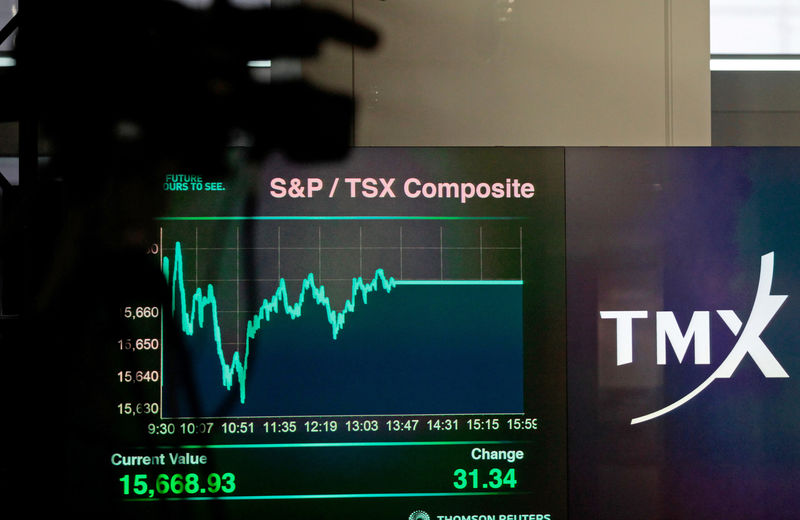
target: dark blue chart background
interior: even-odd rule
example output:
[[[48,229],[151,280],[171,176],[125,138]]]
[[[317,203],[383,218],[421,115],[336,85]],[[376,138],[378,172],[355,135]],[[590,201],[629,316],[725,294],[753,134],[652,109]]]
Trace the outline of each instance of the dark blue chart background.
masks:
[[[569,416],[570,517],[610,519],[755,519],[797,518],[800,510],[800,276],[800,149],[568,149],[566,154]],[[790,296],[760,337],[790,376],[786,379],[766,379],[748,354],[730,379],[718,379],[692,400],[670,413],[646,423],[631,425],[630,420],[675,402],[701,384],[730,352],[736,339],[715,312],[729,308],[746,323],[756,293],[761,256],[774,251],[772,294]],[[666,365],[656,365],[656,311],[672,311],[684,332],[694,311],[711,311],[711,365],[694,365],[693,344],[681,364],[668,345]],[[650,318],[635,321],[633,329],[633,363],[617,366],[615,321],[599,319],[602,310],[647,310]]]
[[[379,290],[370,294],[366,305],[358,295],[355,310],[347,315],[345,324],[335,341],[324,309],[307,294],[302,316],[293,320],[281,312],[263,323],[250,345],[244,405],[240,403],[238,382],[229,392],[221,385],[221,369],[210,330],[202,330],[186,342],[191,354],[192,379],[201,383],[190,401],[178,390],[165,398],[169,416],[270,416],[474,413],[521,413],[523,408],[522,285],[400,285],[389,293]],[[164,366],[169,377],[182,377],[170,371],[170,364]],[[300,295],[291,295],[291,303]]]

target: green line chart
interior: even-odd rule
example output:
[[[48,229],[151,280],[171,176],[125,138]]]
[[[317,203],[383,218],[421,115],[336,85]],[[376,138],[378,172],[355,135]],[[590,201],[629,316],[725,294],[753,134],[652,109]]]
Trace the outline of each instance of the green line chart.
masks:
[[[458,240],[446,240],[445,227],[425,222],[424,234],[414,228],[409,239],[407,222],[394,228],[394,244],[386,242],[386,229],[348,223],[324,229],[331,242],[322,241],[323,227],[289,222],[260,227],[253,236],[243,240],[244,226],[233,226],[223,243],[208,243],[211,236],[202,223],[162,224],[162,267],[171,289],[171,314],[186,339],[192,367],[172,370],[176,364],[165,357],[165,390],[168,412],[177,416],[254,415],[286,415],[334,413],[515,413],[521,411],[521,280],[522,230],[518,223],[505,223],[502,233],[464,222],[446,231]],[[187,371],[206,388],[214,388],[202,400],[201,410],[192,410],[178,397],[182,372]],[[414,373],[428,375],[439,391],[411,401],[404,392],[402,377]],[[499,377],[480,390],[467,392],[454,380],[483,371],[494,365],[498,374],[512,373],[513,378]],[[460,271],[471,275],[463,278],[444,278]],[[224,394],[233,392],[239,396],[235,405]],[[209,263],[219,268],[215,273],[202,270]],[[499,349],[493,336],[504,336]],[[442,336],[431,335],[429,330],[442,330]]]

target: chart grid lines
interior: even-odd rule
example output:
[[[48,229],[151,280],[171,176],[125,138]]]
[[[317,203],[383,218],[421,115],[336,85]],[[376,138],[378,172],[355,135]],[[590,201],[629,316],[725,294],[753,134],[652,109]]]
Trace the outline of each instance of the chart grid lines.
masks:
[[[404,313],[414,312],[400,322],[406,324],[436,319],[438,323],[458,323],[457,328],[472,327],[458,333],[452,328],[447,329],[451,339],[437,342],[440,346],[470,344],[483,335],[473,328],[483,322],[487,305],[504,309],[496,319],[507,320],[506,316],[522,315],[515,301],[521,297],[521,227],[519,223],[501,221],[477,225],[468,221],[447,223],[422,221],[394,226],[389,224],[269,222],[243,228],[235,224],[216,224],[192,222],[162,222],[160,233],[163,241],[174,246],[162,247],[164,258],[182,256],[181,269],[187,269],[185,280],[193,284],[180,291],[190,298],[214,299],[213,319],[218,348],[217,363],[230,363],[231,356],[238,353],[242,368],[223,367],[227,389],[241,392],[240,412],[230,411],[231,415],[241,416],[258,409],[261,397],[244,398],[244,372],[254,348],[261,353],[271,345],[293,345],[287,355],[292,356],[297,344],[271,322],[257,337],[251,325],[262,313],[258,301],[274,298],[276,288],[287,284],[282,300],[295,302],[309,282],[319,289],[333,309],[340,309],[344,301],[358,303],[356,315],[378,309],[347,289],[357,282],[368,284],[375,269],[386,267],[386,280],[407,296],[399,300],[394,295],[385,301],[402,307]],[[495,403],[462,408],[460,404],[423,406],[419,412],[415,408],[374,410],[367,404],[353,414],[345,408],[335,411],[313,410],[313,416],[467,414],[519,414],[521,407],[516,391],[503,390],[496,395],[504,397]],[[374,324],[382,323],[392,331],[393,341],[403,342],[386,351],[385,338],[380,342],[384,348],[374,354],[339,351],[335,344],[305,355],[314,357],[327,350],[343,359],[325,357],[326,361],[318,361],[320,367],[359,366],[361,362],[348,356],[385,356],[387,352],[403,353],[412,345],[424,346],[429,339],[403,339],[408,328],[394,329],[390,311]],[[491,362],[501,363],[492,373],[504,374],[518,370],[521,347],[521,326],[513,319],[502,326],[487,321],[481,329],[510,331],[517,338],[506,342],[505,352],[499,358],[495,347],[489,359],[480,349],[468,349],[470,359],[482,359],[473,365],[484,371]],[[457,395],[450,390],[433,392],[437,399],[450,399],[454,403],[475,403],[479,396],[465,397],[467,389],[462,388]],[[304,405],[298,403],[297,408],[262,412],[254,415],[269,417],[309,415]],[[420,356],[422,351],[412,350],[409,359],[419,359],[414,365],[443,374],[445,369]],[[457,321],[452,321],[470,306],[480,313]],[[415,310],[420,301],[417,293],[434,305],[428,310]],[[181,408],[170,404],[166,416],[182,417]],[[380,334],[377,330],[367,339],[359,340],[358,345],[371,345]],[[361,337],[371,326],[362,332],[351,329],[345,332],[347,338]],[[453,355],[436,354],[434,359],[454,360]],[[182,313],[197,313],[186,301]],[[410,361],[394,359],[386,366],[396,366]],[[518,375],[509,380],[512,387],[521,384]],[[317,306],[311,302],[306,306],[310,317]],[[302,325],[297,331],[315,330],[313,325]],[[496,344],[496,340],[485,338],[480,344]],[[203,417],[213,416],[213,407],[202,413]],[[258,384],[271,381],[259,375]],[[505,380],[496,380],[492,385],[507,384]],[[472,304],[488,297],[486,302],[477,306]],[[312,403],[320,400],[302,401],[302,395],[295,401]],[[243,276],[244,261],[249,275]],[[363,328],[366,322],[358,321],[358,328]],[[458,310],[445,311],[453,304]],[[369,363],[385,363],[376,358]],[[247,337],[243,328],[246,322],[248,326]],[[209,240],[210,235],[216,237],[216,243]],[[329,376],[316,375],[320,381]],[[210,332],[200,333],[202,339]],[[328,393],[340,394],[342,389]],[[209,380],[206,375],[197,380]],[[184,247],[187,242],[195,247]],[[197,314],[205,312],[198,307]],[[250,406],[251,399],[258,399]]]

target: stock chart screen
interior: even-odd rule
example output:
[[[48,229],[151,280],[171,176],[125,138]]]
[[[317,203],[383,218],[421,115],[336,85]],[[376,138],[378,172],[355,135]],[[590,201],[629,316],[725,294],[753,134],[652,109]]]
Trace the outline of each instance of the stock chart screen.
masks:
[[[564,156],[561,149],[359,149],[346,162],[301,168],[276,157],[239,179],[208,179],[186,172],[165,172],[162,185],[170,210],[155,220],[145,254],[162,275],[166,297],[125,301],[120,307],[121,334],[116,342],[115,419],[128,437],[106,453],[110,481],[122,512],[191,511],[195,514],[258,512],[304,518],[468,518],[490,514],[507,520],[566,518],[566,417]]]

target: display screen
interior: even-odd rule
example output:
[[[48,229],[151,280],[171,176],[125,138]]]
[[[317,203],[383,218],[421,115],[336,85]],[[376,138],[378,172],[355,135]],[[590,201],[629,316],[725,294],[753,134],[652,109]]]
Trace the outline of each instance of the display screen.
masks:
[[[105,391],[94,399],[105,411],[103,442],[76,446],[75,459],[86,461],[84,495],[111,505],[120,517],[183,515],[204,518],[264,517],[471,520],[792,518],[800,508],[800,442],[798,328],[800,185],[795,170],[800,154],[791,149],[357,148],[342,162],[300,166],[276,156],[237,175],[211,178],[188,171],[164,171],[158,194],[167,200],[166,210],[152,221],[139,262],[154,273],[159,291],[133,290],[119,302],[117,333],[104,352]]]
[[[715,518],[758,519],[794,518],[800,508],[800,415],[795,404],[800,398],[799,375],[800,205],[799,149],[568,149],[566,156],[567,184],[567,293],[569,373],[569,489],[571,518]]]
[[[479,514],[510,519],[566,518],[567,503],[564,155],[561,149],[357,149],[346,162],[302,167],[275,157],[250,174],[231,179],[207,179],[184,172],[165,172],[163,187],[170,210],[155,220],[148,255],[163,275],[166,300],[130,301],[119,309],[125,333],[117,344],[117,420],[131,437],[105,454],[117,497],[124,511],[203,511],[209,506],[227,515],[249,512],[304,518],[468,518]]]

